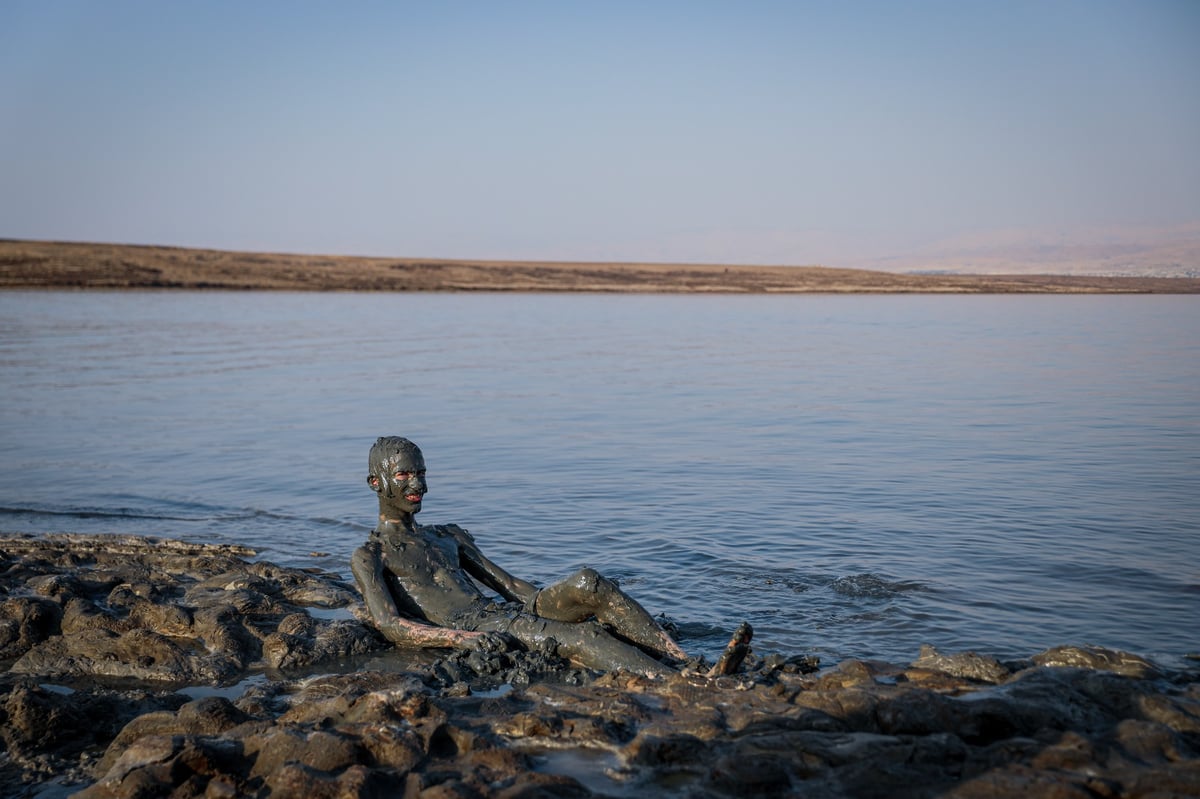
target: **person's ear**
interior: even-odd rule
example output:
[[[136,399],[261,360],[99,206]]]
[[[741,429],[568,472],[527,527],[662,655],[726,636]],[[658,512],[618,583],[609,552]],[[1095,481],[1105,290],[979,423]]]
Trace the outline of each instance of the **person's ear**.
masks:
[[[379,477],[375,475],[368,475],[367,482],[370,488],[377,493],[381,492],[382,486]]]

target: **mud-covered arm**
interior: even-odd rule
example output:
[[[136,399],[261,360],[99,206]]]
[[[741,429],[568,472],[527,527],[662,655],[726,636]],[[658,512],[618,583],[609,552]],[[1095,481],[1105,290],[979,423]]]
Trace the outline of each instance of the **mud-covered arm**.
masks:
[[[531,599],[538,590],[537,586],[513,575],[484,556],[475,543],[473,537],[463,529],[452,524],[446,527],[454,533],[459,544],[460,557],[464,568],[470,575],[508,600],[526,602]]]
[[[400,614],[385,577],[383,558],[378,544],[371,542],[357,549],[351,558],[351,569],[366,606],[378,630],[392,643],[423,647],[439,647],[462,648],[474,645],[485,634],[444,628],[406,618]]]

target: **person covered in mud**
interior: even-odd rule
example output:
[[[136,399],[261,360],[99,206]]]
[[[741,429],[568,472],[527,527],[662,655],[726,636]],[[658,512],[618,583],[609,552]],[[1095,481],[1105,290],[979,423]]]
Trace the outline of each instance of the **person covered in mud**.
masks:
[[[554,647],[560,655],[589,668],[604,671],[619,669],[658,676],[681,667],[689,657],[641,605],[620,590],[615,583],[588,567],[542,589],[507,572],[484,555],[469,532],[454,524],[425,526],[414,523],[427,490],[424,455],[414,443],[402,437],[380,437],[370,449],[368,484],[378,497],[380,518],[368,541],[353,553],[351,567],[367,608],[378,630],[393,643],[422,647],[470,648],[503,652],[515,641],[530,649]],[[752,632],[743,624],[710,674],[732,674],[745,654]],[[485,588],[495,592],[502,600],[486,595]]]

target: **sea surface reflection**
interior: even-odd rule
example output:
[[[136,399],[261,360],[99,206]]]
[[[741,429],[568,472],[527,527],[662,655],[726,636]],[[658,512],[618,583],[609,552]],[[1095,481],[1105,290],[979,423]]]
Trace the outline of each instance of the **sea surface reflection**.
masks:
[[[1060,643],[1096,643],[1169,659],[1200,649],[1194,630],[1200,611],[1200,311],[1191,296],[1102,296],[954,297],[275,294],[269,293],[0,293],[0,530],[134,533],[247,544],[280,563],[318,565],[349,575],[347,559],[373,523],[373,497],[365,486],[366,451],[378,434],[406,434],[425,449],[431,490],[421,520],[461,523],[496,561],[531,580],[550,581],[586,563],[618,579],[649,608],[676,621],[687,648],[712,654],[742,618],[756,626],[756,650],[911,660],[921,643],[1015,658]]]

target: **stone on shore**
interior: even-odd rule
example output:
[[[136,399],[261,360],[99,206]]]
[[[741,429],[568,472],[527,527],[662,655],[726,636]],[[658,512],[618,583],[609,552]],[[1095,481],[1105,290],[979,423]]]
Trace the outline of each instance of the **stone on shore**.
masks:
[[[63,787],[82,799],[140,799],[144,797],[584,797],[617,795],[699,797],[782,796],[851,797],[1200,797],[1200,674],[1165,670],[1135,655],[1090,647],[1060,647],[1016,663],[924,647],[911,665],[849,660],[823,671],[807,656],[751,656],[743,673],[719,677],[682,674],[663,679],[583,672],[547,653],[460,652],[392,671],[377,668],[335,675],[332,665],[386,644],[353,616],[333,622],[310,614],[309,607],[352,607],[358,598],[336,575],[251,561],[248,550],[123,537],[0,537],[0,649],[11,666],[0,678],[0,794],[24,797]],[[249,677],[238,690],[175,692],[182,685],[211,685]]]
[[[336,620],[312,618],[304,608],[348,608],[358,603],[357,594],[334,576],[245,559],[255,554],[244,547],[187,543],[165,539],[109,535],[0,536],[0,571],[3,575],[0,606],[0,651],[5,659],[14,659],[9,672],[62,680],[90,677],[122,678],[179,685],[206,684],[232,680],[252,669],[304,667],[320,661],[361,654],[386,645],[372,629],[352,617]]]
[[[719,679],[680,676],[661,681],[610,673],[583,686],[541,682],[503,694],[482,696],[436,687],[411,674],[369,672],[260,686],[236,701],[209,699],[135,718],[114,740],[79,799],[122,799],[150,795],[205,796],[599,796],[603,795],[895,797],[1108,796],[1117,798],[1200,795],[1200,691],[1194,681],[1175,684],[1074,667],[1032,667],[995,686],[961,678],[942,681],[936,690],[867,668],[875,676],[850,688],[816,675],[759,673]]]

